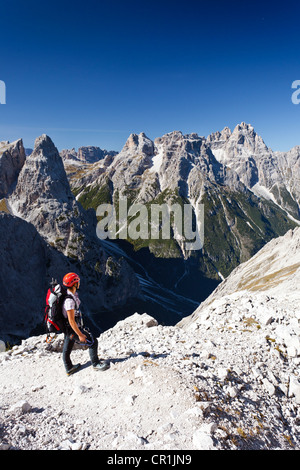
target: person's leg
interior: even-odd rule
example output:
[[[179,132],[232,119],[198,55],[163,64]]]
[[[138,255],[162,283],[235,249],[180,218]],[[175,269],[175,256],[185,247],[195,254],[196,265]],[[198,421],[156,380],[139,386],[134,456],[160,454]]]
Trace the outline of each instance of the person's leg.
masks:
[[[89,353],[92,365],[95,366],[99,363],[98,352],[98,343],[97,338],[94,338],[94,340],[93,345],[89,347]]]
[[[75,366],[73,366],[70,356],[75,342],[74,338],[69,334],[65,333],[64,337],[63,352],[63,360],[66,371],[69,374],[74,372],[78,369],[80,365],[78,364]]]
[[[106,370],[110,367],[109,362],[105,361],[100,361],[98,357],[98,342],[97,338],[94,338],[94,340],[93,344],[89,349],[89,353],[92,365],[95,370],[102,370],[102,371]]]

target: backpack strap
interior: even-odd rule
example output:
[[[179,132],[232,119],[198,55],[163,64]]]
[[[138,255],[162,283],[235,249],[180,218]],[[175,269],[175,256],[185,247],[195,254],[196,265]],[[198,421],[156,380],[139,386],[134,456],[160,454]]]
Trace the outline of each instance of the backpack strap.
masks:
[[[75,303],[75,321],[79,327],[83,327],[83,320],[80,308],[79,307],[77,304],[76,299],[71,295],[67,293],[66,294],[64,297],[64,302],[66,299],[70,299],[74,301]],[[67,317],[65,320],[69,326],[69,322]]]
[[[64,297],[63,299],[63,303],[66,299],[70,299],[74,301],[75,303],[75,311],[79,311],[79,307],[77,305],[76,299],[73,299],[75,298],[71,295],[67,293]]]

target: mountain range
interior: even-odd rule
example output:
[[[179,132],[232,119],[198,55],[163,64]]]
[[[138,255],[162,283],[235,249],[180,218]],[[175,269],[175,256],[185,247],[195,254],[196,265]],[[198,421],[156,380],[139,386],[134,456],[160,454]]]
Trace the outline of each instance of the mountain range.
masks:
[[[231,132],[228,128],[205,137],[174,131],[152,141],[144,133],[130,135],[121,152],[105,151],[95,147],[85,147],[58,152],[50,137],[43,135],[37,138],[32,152],[26,152],[21,139],[12,143],[6,141],[0,142],[0,231],[2,254],[1,292],[5,293],[1,299],[1,331],[4,336],[12,333],[14,324],[16,334],[27,333],[38,323],[44,300],[44,291],[52,277],[60,277],[68,270],[79,272],[83,280],[83,296],[90,318],[104,317],[112,324],[127,313],[125,306],[133,301],[132,314],[138,302],[154,303],[152,314],[165,307],[159,317],[160,321],[175,323],[183,316],[192,313],[234,269],[251,258],[267,243],[300,224],[299,172],[300,146],[286,152],[273,152],[249,124],[241,123]],[[162,239],[101,241],[96,236],[97,219],[95,211],[101,203],[117,204],[125,195],[129,204],[189,204],[194,208],[194,218],[197,225],[197,204],[204,204],[204,244],[201,250],[186,250],[185,239],[176,236],[176,228],[172,219],[173,238],[166,240]],[[17,282],[21,298],[17,303],[11,293]],[[27,267],[30,281],[28,287]]]
[[[273,152],[256,133],[250,124],[241,123],[231,132],[228,127],[205,138],[195,133],[185,135],[177,130],[151,141],[145,134],[131,134],[120,153],[113,157],[107,157],[92,165],[88,165],[75,171],[73,167],[66,166],[72,191],[83,207],[96,209],[100,203],[114,203],[116,207],[121,197],[126,197],[129,204],[140,203],[148,205],[168,203],[191,204],[194,210],[197,204],[204,204],[204,247],[197,251],[186,251],[184,239],[175,236],[170,240],[155,239],[137,240],[127,239],[132,249],[131,254],[147,260],[147,267],[152,276],[169,287],[189,296],[201,301],[207,292],[228,276],[234,268],[251,257],[270,240],[297,226],[300,222],[299,201],[300,147],[296,147],[288,152]],[[167,268],[167,277],[162,266],[161,258]],[[177,230],[173,225],[173,235]]]
[[[242,124],[232,132],[227,128],[206,138],[174,132],[152,141],[143,134],[131,135],[120,153],[103,155],[95,162],[79,161],[77,156],[61,156],[51,139],[46,134],[37,138],[32,152],[28,155],[21,140],[11,143],[4,141],[0,144],[0,327],[1,449],[46,449],[147,450],[154,451],[299,449],[300,359],[299,294],[300,266],[299,196],[298,192],[299,146],[285,153],[270,151],[250,125]],[[195,208],[198,201],[204,204],[204,247],[200,250],[188,252],[183,239],[161,240],[101,240],[96,236],[97,219],[95,209],[102,202],[117,204],[123,194],[132,202],[189,203]],[[52,277],[61,278],[66,271],[77,271],[82,279],[81,297],[90,323],[100,325],[99,356],[109,359],[111,367],[100,376],[89,367],[85,348],[74,348],[74,361],[84,364],[71,380],[64,372],[61,355],[63,340],[60,334],[49,345],[39,330],[46,290]],[[7,350],[4,341],[15,345]]]

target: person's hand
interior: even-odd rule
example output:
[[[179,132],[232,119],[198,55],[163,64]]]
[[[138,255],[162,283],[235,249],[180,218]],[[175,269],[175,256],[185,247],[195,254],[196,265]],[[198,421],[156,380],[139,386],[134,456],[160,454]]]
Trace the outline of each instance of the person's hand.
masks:
[[[84,334],[80,334],[79,337],[80,342],[82,343],[86,343],[87,338]]]

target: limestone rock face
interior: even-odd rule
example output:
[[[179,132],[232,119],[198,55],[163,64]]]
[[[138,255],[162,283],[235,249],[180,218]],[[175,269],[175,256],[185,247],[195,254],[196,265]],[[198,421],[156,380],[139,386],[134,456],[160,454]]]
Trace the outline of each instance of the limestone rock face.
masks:
[[[211,134],[208,139],[211,149],[218,161],[231,168],[237,173],[241,181],[258,196],[271,200],[281,207],[298,220],[300,217],[299,207],[300,197],[300,191],[298,182],[300,175],[300,147],[296,146],[287,152],[277,152],[267,147],[262,138],[258,135],[250,124],[242,123],[237,125],[233,132],[226,128],[220,133]]]
[[[5,197],[10,187],[16,179],[25,161],[25,151],[23,145],[22,138],[12,143],[10,143],[7,141],[0,142],[0,199]]]
[[[48,260],[47,246],[43,239],[39,235],[34,227],[21,219],[4,213],[0,213],[0,289],[1,293],[0,306],[0,326],[1,336],[5,339],[12,334],[24,337],[42,318],[42,307],[44,298],[46,275]]]
[[[107,156],[111,156],[112,157],[118,153],[114,151],[108,151],[95,146],[83,146],[79,148],[77,153],[75,148],[69,149],[65,149],[60,152],[60,154],[63,160],[66,161],[71,160],[69,161],[84,163],[95,163],[103,159]]]
[[[89,222],[89,217],[76,202],[70,188],[61,157],[51,139],[47,135],[43,135],[36,140],[34,150],[31,155],[27,157],[26,161],[19,175],[16,187],[9,199],[14,214],[26,220],[34,225],[42,236],[50,243],[56,243],[66,253],[70,240],[76,230],[83,229]]]

